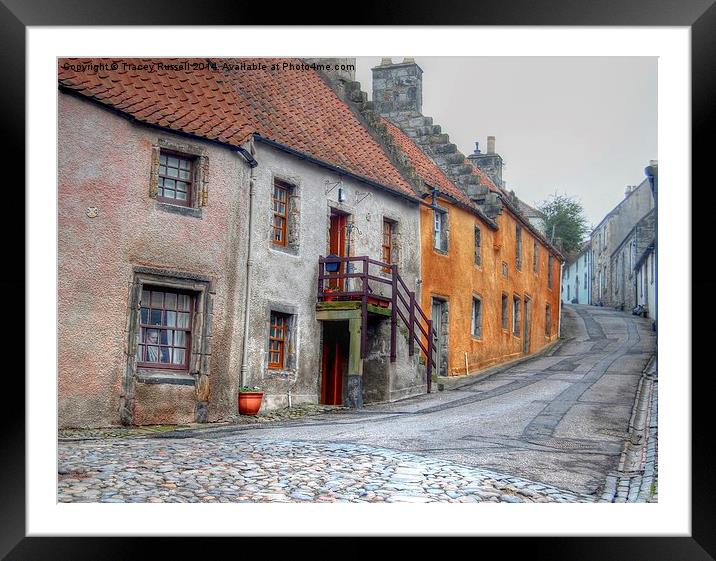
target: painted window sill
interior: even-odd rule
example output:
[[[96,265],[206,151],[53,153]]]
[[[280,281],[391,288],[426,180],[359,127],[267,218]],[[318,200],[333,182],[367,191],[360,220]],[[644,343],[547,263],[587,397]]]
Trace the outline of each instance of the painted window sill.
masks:
[[[270,251],[275,252],[283,256],[299,257],[299,251],[298,247],[289,245],[285,246],[281,246],[273,243],[271,243],[270,247]]]
[[[194,386],[196,381],[194,376],[187,373],[184,373],[157,369],[157,370],[143,368],[145,369],[138,369],[136,375],[137,381],[146,384],[160,384],[183,385]]]
[[[202,217],[202,209],[192,207],[177,205],[160,201],[155,201],[155,208],[160,211],[201,219]]]

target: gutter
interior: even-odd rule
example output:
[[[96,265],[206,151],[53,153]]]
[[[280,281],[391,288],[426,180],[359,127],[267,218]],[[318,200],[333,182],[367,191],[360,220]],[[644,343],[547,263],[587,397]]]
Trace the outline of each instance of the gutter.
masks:
[[[239,146],[176,129],[151,123],[138,119],[130,114],[104,103],[96,98],[87,96],[76,90],[62,84],[58,84],[58,90],[61,92],[94,104],[128,121],[133,124],[160,130],[167,133],[179,136],[207,142],[240,154],[247,162],[252,169],[259,164],[247,150]]]
[[[479,208],[469,206],[455,197],[439,189],[432,187],[431,192],[422,196],[425,197],[432,196],[432,204],[428,205],[425,203],[429,208],[437,209],[439,208],[435,202],[435,195],[437,194],[442,198],[471,213],[479,218],[491,229],[495,231],[499,229],[495,221],[482,213]]]

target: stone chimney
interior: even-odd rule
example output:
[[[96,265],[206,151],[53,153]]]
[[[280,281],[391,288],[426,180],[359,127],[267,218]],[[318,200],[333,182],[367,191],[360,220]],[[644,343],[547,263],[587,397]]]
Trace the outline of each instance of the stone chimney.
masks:
[[[495,154],[495,137],[493,136],[488,136],[487,139],[487,154]]]
[[[502,179],[502,175],[503,161],[501,156],[495,152],[495,136],[487,136],[487,153],[482,153],[479,149],[479,143],[476,141],[476,148],[473,154],[467,156],[467,159],[489,176],[495,185],[503,189],[505,185]]]
[[[401,62],[394,63],[391,58],[383,58],[379,66],[372,68],[373,103],[375,111],[380,114],[400,120],[400,116],[406,116],[410,114],[422,114],[422,70],[415,62],[413,58],[406,58]]]

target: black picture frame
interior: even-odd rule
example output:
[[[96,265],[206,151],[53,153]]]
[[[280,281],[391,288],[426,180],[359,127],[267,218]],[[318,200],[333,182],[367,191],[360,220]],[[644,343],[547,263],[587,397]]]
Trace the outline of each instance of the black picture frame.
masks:
[[[707,256],[708,225],[714,221],[706,213],[714,209],[712,179],[707,174],[709,138],[713,136],[716,75],[712,53],[716,52],[716,8],[711,0],[552,0],[539,3],[533,0],[503,0],[496,2],[402,0],[395,2],[366,2],[323,8],[285,4],[276,10],[267,10],[263,3],[230,3],[219,0],[200,2],[80,0],[68,3],[45,0],[0,0],[0,68],[6,73],[0,91],[5,137],[13,140],[4,147],[6,171],[11,177],[5,188],[19,200],[6,206],[5,240],[16,240],[18,226],[11,223],[8,209],[24,208],[24,197],[15,185],[25,185],[25,36],[28,25],[254,25],[265,24],[332,25],[359,24],[406,25],[690,26],[692,35],[692,184],[699,180],[698,203],[692,206],[692,258]],[[532,559],[607,560],[713,560],[716,555],[716,466],[712,460],[714,440],[710,433],[711,368],[692,362],[692,534],[688,537],[483,538],[486,556],[493,546],[513,557],[520,554]],[[25,537],[25,387],[18,369],[6,368],[0,463],[0,557],[10,560],[31,559],[146,559],[149,545],[160,545],[163,557],[197,558],[201,555],[219,555],[224,546],[243,542],[239,555],[258,544],[251,538],[212,538],[210,553],[199,540],[187,538],[113,538]],[[710,296],[716,282],[708,280],[709,274],[701,274],[692,285],[693,295],[702,295],[698,309],[684,296],[682,304],[694,310],[692,326],[692,349],[684,349],[685,353],[707,348],[716,329],[710,325]],[[5,274],[2,283],[5,294],[33,296],[26,291],[24,271],[24,246],[6,243],[6,260],[14,265],[15,275]],[[24,317],[23,303],[17,297],[5,299],[12,317]],[[14,321],[2,323],[6,342],[23,332]],[[320,548],[340,554],[347,544],[333,544],[332,539],[322,538]],[[288,552],[304,546],[300,538],[280,540]],[[661,372],[662,376],[689,376],[689,372]],[[688,196],[688,186],[678,186],[684,193]],[[280,544],[272,537],[272,549]],[[48,132],[54,130],[54,124],[48,124]]]

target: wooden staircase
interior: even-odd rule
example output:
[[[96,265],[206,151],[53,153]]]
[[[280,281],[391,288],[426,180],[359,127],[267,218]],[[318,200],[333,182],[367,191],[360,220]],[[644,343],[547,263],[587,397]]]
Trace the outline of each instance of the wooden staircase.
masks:
[[[427,374],[427,392],[431,393],[436,333],[432,325],[432,320],[427,317],[417,302],[414,291],[410,291],[398,271],[397,265],[385,263],[371,259],[367,256],[342,257],[334,256],[319,257],[318,294],[318,302],[345,301],[353,301],[360,302],[361,314],[361,342],[360,349],[361,359],[365,359],[367,352],[367,330],[368,316],[372,309],[377,312],[382,308],[388,308],[391,325],[390,338],[390,361],[395,363],[397,350],[396,339],[399,318],[408,330],[408,340],[409,356],[414,356],[416,342],[425,357]],[[371,282],[390,286],[390,297],[376,294],[371,288]],[[347,290],[348,279],[360,279],[360,289]]]

